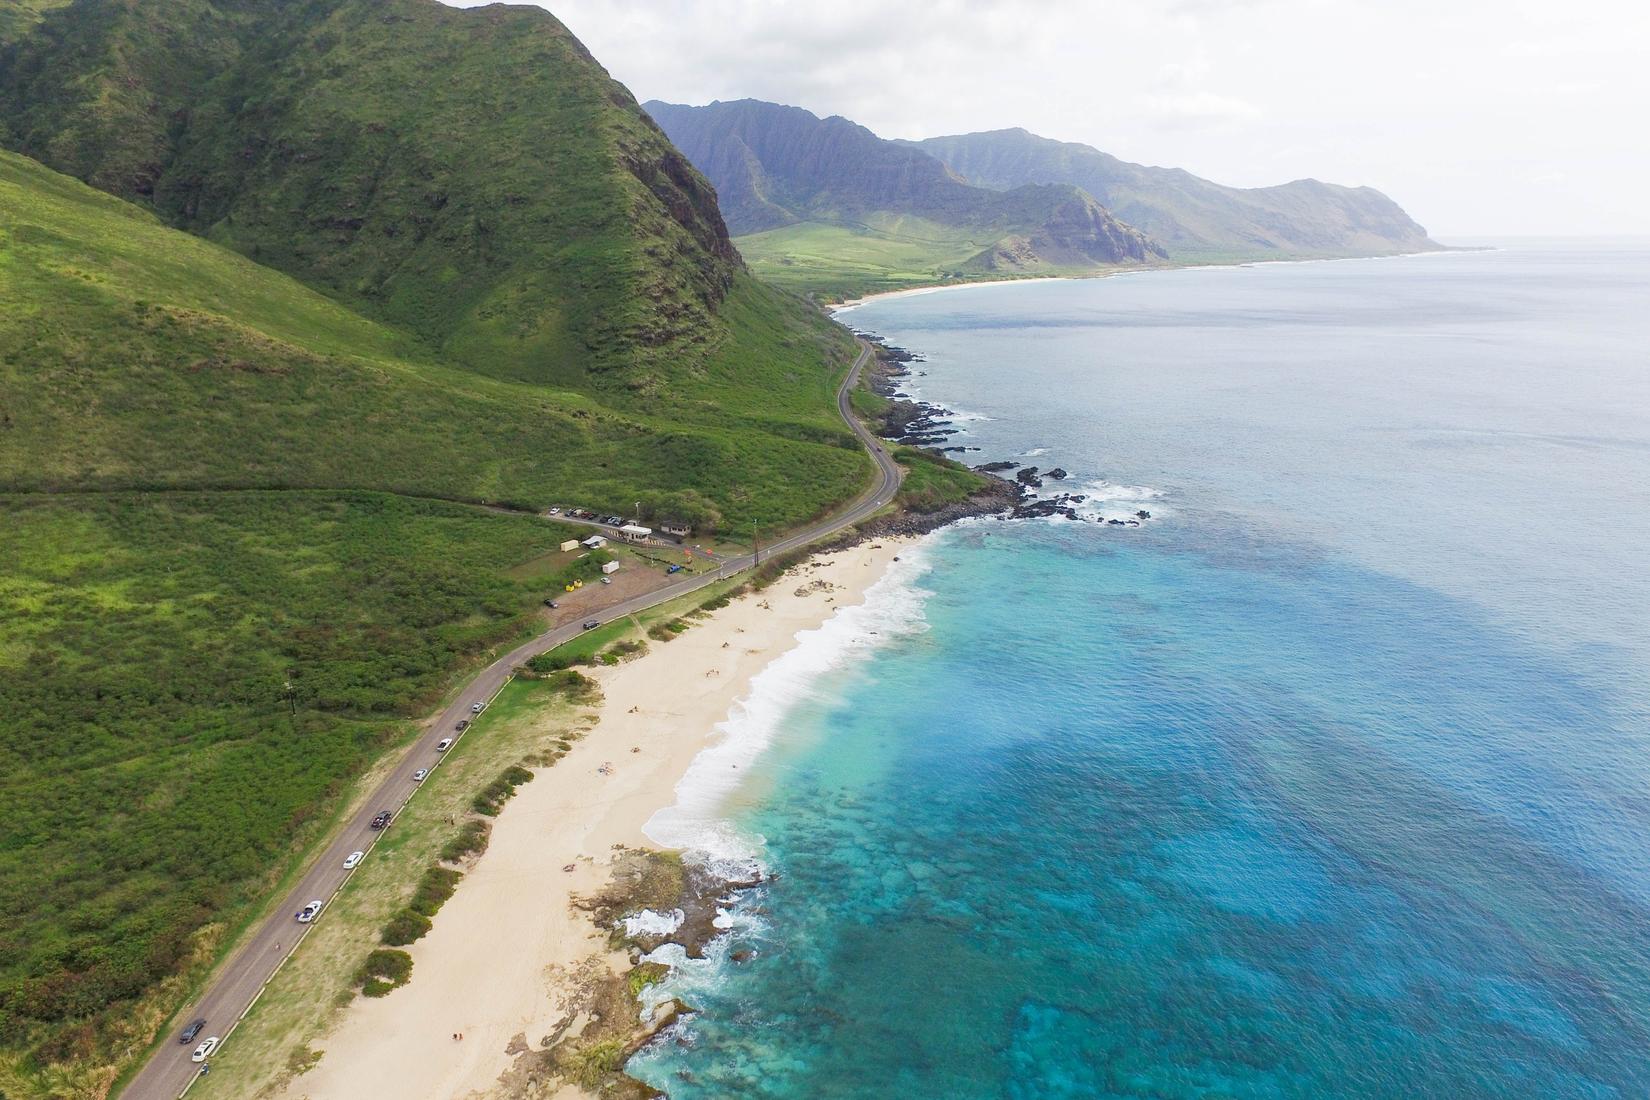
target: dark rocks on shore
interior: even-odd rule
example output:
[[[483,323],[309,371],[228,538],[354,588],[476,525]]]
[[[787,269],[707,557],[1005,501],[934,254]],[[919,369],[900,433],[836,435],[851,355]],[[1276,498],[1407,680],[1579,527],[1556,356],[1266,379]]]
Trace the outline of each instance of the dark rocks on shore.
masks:
[[[1143,520],[1152,518],[1150,511],[1141,509],[1135,513],[1136,517]]]
[[[1043,486],[1043,480],[1039,473],[1038,466],[1029,466],[1018,470],[1014,479],[1027,488],[1039,488]]]
[[[1010,517],[1020,519],[1029,519],[1059,516],[1076,521],[1081,519],[1073,505],[1082,501],[1084,497],[1062,494],[1053,497],[1045,498],[1026,497],[1012,512]]]
[[[974,471],[982,473],[999,473],[1017,469],[1020,464],[1010,461],[995,461],[975,466]]]
[[[1067,472],[1062,468],[1056,467],[1046,472],[1044,476],[1051,479],[1062,480],[1069,476]]]
[[[853,541],[903,535],[920,536],[964,518],[979,516],[1011,514],[1021,501],[1021,489],[1012,483],[992,475],[985,487],[963,501],[947,505],[930,512],[907,512],[877,517],[861,527]]]

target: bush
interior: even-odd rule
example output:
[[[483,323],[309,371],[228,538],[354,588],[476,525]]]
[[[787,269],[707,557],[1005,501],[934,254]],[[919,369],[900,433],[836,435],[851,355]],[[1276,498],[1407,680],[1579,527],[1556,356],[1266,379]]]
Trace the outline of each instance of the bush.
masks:
[[[452,869],[436,866],[428,869],[422,878],[407,908],[413,912],[428,917],[433,917],[456,890],[456,885],[463,876],[461,872]]]
[[[372,950],[355,973],[355,982],[363,987],[362,991],[366,996],[379,997],[404,984],[410,979],[413,963],[409,954],[403,951],[384,948]]]
[[[529,659],[524,666],[529,673],[541,677],[568,669],[574,662],[573,658],[567,655],[553,652],[539,654]]]
[[[600,699],[600,689],[597,682],[575,669],[565,669],[545,677],[545,682],[554,690],[563,694],[572,702],[594,702]]]
[[[477,795],[472,804],[474,811],[490,816],[496,816],[502,806],[515,792],[518,786],[532,779],[532,772],[517,765],[509,768]]]
[[[403,908],[393,915],[381,931],[381,942],[392,947],[404,946],[415,942],[429,932],[432,926],[431,920],[426,916],[409,908]]]
[[[654,624],[648,631],[648,636],[657,641],[669,641],[689,628],[690,624],[683,619],[680,618]]]
[[[484,852],[488,844],[490,828],[486,822],[473,820],[465,823],[454,837],[443,847],[439,858],[445,862],[458,862],[470,855]]]

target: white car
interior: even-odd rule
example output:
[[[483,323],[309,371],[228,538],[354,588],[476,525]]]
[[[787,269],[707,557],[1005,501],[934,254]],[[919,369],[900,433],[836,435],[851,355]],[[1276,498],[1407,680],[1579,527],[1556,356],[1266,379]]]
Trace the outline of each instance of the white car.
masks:
[[[307,924],[314,920],[325,903],[321,899],[316,899],[307,904],[296,916],[298,922]]]
[[[479,713],[483,710],[484,704],[480,702],[478,702],[472,705],[472,713]]]
[[[191,1056],[191,1061],[197,1063],[204,1062],[209,1055],[216,1049],[220,1042],[219,1037],[209,1037],[203,1041],[196,1047]]]
[[[436,744],[435,751],[440,752],[444,752],[448,750],[453,743],[453,738],[444,738]]]
[[[547,513],[552,516],[559,515],[562,510],[558,507],[551,507]]]
[[[429,775],[429,769],[420,768],[412,776],[413,782],[421,782]]]
[[[358,850],[353,852],[347,857],[343,864],[344,869],[352,869],[359,865],[365,855],[364,851]]]

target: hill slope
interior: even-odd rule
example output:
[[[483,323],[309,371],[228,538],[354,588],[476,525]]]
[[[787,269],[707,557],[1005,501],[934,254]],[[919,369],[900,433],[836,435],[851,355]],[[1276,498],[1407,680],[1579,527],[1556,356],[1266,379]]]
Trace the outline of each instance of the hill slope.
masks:
[[[1440,248],[1396,203],[1370,187],[1349,188],[1307,179],[1267,188],[1244,189],[1221,186],[1179,169],[1148,167],[1125,162],[1086,145],[1053,141],[1016,128],[1007,130],[934,138],[908,144],[931,154],[977,186],[1007,190],[1035,183],[1065,183],[1084,189],[1123,219],[1159,240],[1175,260],[1296,257],[1383,254]]]
[[[1117,220],[1088,194],[1066,185],[1030,185],[1001,192],[969,185],[933,157],[882,138],[841,117],[822,119],[804,110],[750,99],[698,107],[651,102],[644,106],[671,139],[715,184],[728,224],[759,271],[771,277],[801,281],[798,244],[819,238],[820,226],[834,230],[825,239],[863,238],[871,249],[886,244],[904,248],[910,260],[957,273],[1019,273],[1136,264],[1160,258],[1161,250],[1141,233]]]
[[[628,95],[547,12],[529,7],[458,10],[427,0],[173,0],[161,8],[124,0],[82,0],[46,15],[0,68],[0,109],[12,147],[114,194],[150,205],[168,221],[288,272],[371,315],[418,334],[444,357],[487,374],[623,392],[657,387],[673,364],[703,356],[724,334],[716,316],[740,269],[710,189]]]

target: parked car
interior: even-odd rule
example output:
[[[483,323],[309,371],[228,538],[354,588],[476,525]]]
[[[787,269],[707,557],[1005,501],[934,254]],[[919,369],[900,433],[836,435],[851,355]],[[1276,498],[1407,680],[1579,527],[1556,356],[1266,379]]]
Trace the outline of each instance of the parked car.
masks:
[[[392,815],[390,811],[382,811],[371,821],[371,828],[375,830],[380,830],[386,827],[392,821]]]
[[[455,725],[455,730],[462,733],[469,725],[469,720],[461,720]]]
[[[216,1049],[220,1041],[218,1037],[209,1037],[198,1045],[191,1056],[191,1060],[197,1063],[204,1062],[209,1055]]]
[[[429,769],[422,768],[417,770],[416,770],[412,777],[414,782],[421,782],[429,775]]]
[[[453,743],[454,739],[449,737],[443,739],[436,744],[435,751],[439,753],[447,751]]]
[[[197,1018],[188,1025],[182,1032],[178,1040],[180,1044],[186,1044],[194,1039],[204,1028],[206,1022],[205,1018]]]
[[[667,567],[667,574],[673,574],[682,570],[683,566],[679,564],[672,564]]]
[[[599,620],[593,619],[585,621],[582,625],[582,629],[587,630],[593,629],[599,626],[600,624]]]
[[[603,585],[611,585],[613,582],[611,577],[605,576],[601,578]]]
[[[558,507],[552,507],[548,509],[548,514],[552,516],[559,515],[562,510]]]
[[[543,602],[544,606],[551,609],[555,609],[559,607],[558,601],[547,597]]]
[[[478,702],[473,704],[471,709],[473,714],[478,714],[484,709],[484,703]]]
[[[296,918],[299,923],[311,923],[322,909],[324,902],[319,899],[314,899],[296,914]]]
[[[343,864],[344,869],[352,869],[359,865],[363,859],[365,854],[364,851],[358,850],[347,856]]]

